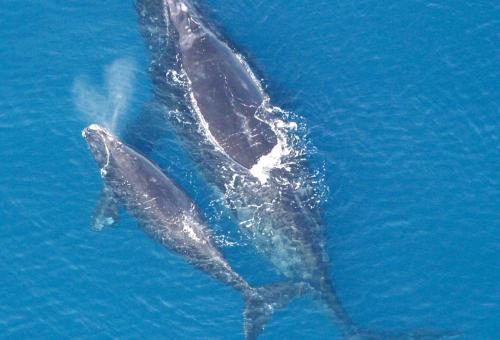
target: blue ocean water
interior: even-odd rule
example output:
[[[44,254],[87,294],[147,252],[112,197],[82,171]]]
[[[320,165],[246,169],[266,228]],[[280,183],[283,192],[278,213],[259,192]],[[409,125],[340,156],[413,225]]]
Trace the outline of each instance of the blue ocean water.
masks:
[[[311,156],[313,165],[325,168],[325,180],[330,192],[324,206],[328,232],[328,248],[337,291],[354,321],[367,328],[405,331],[423,328],[462,330],[466,339],[498,339],[500,332],[500,90],[499,5],[494,1],[389,1],[205,0],[204,5],[213,21],[244,55],[262,79],[274,103],[303,117],[317,152]],[[242,338],[242,301],[239,294],[195,270],[147,237],[126,214],[118,227],[99,232],[91,231],[90,220],[101,186],[99,174],[80,132],[90,121],[77,107],[74,92],[75,80],[83,79],[107,92],[105,69],[117,60],[127,60],[135,75],[129,104],[120,119],[125,121],[135,115],[150,95],[147,52],[138,30],[136,11],[132,1],[3,0],[0,12],[0,249],[0,338]],[[306,296],[276,314],[261,339],[340,338],[340,333],[322,306]],[[154,157],[190,192],[209,217],[216,213],[214,198],[171,134],[166,136]],[[248,245],[223,248],[234,267],[252,283],[275,281],[275,275]],[[223,217],[214,217],[214,229],[230,230],[232,224]]]

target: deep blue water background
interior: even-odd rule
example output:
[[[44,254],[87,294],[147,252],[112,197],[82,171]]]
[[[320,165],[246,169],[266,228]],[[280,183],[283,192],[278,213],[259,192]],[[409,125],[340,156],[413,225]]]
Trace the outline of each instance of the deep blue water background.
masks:
[[[305,118],[318,152],[311,159],[317,168],[324,164],[330,195],[324,206],[333,274],[342,300],[356,322],[370,328],[404,331],[424,327],[464,330],[466,339],[494,339],[500,337],[500,38],[500,7],[497,1],[388,1],[206,0],[210,16],[228,38],[247,58],[265,83],[274,103]],[[135,61],[137,72],[133,100],[123,120],[134,116],[149,97],[148,56],[140,35],[132,1],[3,0],[0,9],[0,304],[0,337],[19,338],[242,338],[242,300],[237,293],[193,269],[147,237],[130,217],[124,216],[118,228],[95,232],[90,229],[90,219],[101,185],[97,169],[79,132],[89,122],[75,107],[72,89],[75,79],[83,75],[100,85],[105,67],[123,56]],[[338,329],[327,317],[324,307],[305,297],[275,315],[262,339],[339,337]],[[208,215],[213,215],[212,196],[171,135],[166,136],[155,156],[193,195]],[[224,248],[233,266],[253,283],[274,281],[274,275],[248,246]],[[214,220],[229,230],[231,224],[222,217]]]

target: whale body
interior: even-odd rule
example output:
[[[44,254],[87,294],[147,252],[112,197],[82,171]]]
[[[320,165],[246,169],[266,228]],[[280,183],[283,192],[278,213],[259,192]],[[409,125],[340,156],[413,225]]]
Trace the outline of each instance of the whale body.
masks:
[[[284,307],[291,298],[301,295],[307,286],[301,285],[279,284],[253,288],[238,274],[233,270],[216,245],[210,229],[205,223],[194,202],[177,184],[148,159],[125,144],[104,128],[93,123],[82,132],[98,165],[107,190],[138,220],[140,226],[152,237],[173,252],[181,256],[195,267],[223,283],[241,292],[247,304],[244,312],[245,334],[246,339],[255,339],[263,329],[275,309]]]

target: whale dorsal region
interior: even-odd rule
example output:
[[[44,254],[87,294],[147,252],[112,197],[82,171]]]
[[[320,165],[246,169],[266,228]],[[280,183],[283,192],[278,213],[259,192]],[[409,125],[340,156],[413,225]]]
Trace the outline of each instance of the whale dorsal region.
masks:
[[[267,107],[266,97],[256,79],[248,67],[229,46],[201,23],[199,18],[181,10],[175,13],[169,12],[178,34],[178,44],[183,68],[190,82],[193,105],[198,114],[203,126],[218,145],[234,160],[249,169],[264,155],[268,154],[277,143],[277,138],[270,125],[258,116]]]

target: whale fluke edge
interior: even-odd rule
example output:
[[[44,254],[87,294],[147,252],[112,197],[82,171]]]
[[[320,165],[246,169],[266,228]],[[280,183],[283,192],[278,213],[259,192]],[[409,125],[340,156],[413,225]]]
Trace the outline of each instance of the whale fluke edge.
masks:
[[[274,311],[286,307],[290,301],[307,293],[309,289],[303,284],[294,284],[287,283],[283,284],[275,284],[258,287],[250,294],[246,296],[244,315],[244,328],[245,338],[249,340],[255,340],[262,332],[266,324],[271,318]]]

